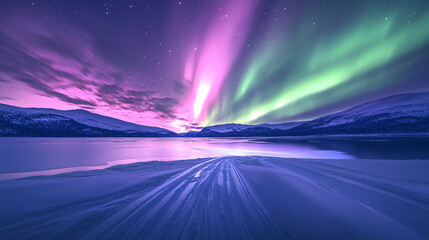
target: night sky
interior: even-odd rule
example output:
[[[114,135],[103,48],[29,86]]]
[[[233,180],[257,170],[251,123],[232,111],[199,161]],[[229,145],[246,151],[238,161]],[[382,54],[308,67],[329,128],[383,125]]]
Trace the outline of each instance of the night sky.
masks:
[[[361,103],[394,94],[429,90],[429,1],[343,1],[257,1],[253,0],[175,1],[83,1],[0,1],[0,102],[23,107],[45,107],[61,109],[81,109],[145,125],[160,126],[176,131],[187,131],[209,125],[225,123],[275,123],[310,119],[348,108]]]

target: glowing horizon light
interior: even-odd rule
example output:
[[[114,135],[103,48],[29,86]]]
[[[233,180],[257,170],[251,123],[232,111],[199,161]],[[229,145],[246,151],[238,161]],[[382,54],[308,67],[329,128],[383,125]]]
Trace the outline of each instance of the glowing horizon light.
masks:
[[[186,127],[185,126],[187,122],[186,122],[182,120],[177,119],[175,120],[170,123],[171,125],[172,126],[177,129],[179,129],[180,132],[184,132],[186,131]]]

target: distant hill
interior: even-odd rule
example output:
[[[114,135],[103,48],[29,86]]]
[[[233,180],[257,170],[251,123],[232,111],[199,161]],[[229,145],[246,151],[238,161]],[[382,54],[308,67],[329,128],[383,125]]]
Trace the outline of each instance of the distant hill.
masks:
[[[305,122],[295,122],[279,124],[264,124],[256,125],[234,124],[225,124],[205,127],[199,132],[193,132],[183,135],[187,137],[240,137],[263,136],[287,136],[310,135],[358,135],[379,134],[400,135],[429,134],[429,92],[422,92],[420,93],[411,93],[396,95],[373,101],[360,105],[344,111],[318,118],[314,120]]]
[[[361,135],[376,134],[403,135],[429,134],[429,92],[421,92],[396,95],[373,101],[343,111],[318,118],[311,121],[274,124],[261,124],[257,125],[241,124],[225,124],[205,127],[200,131],[193,131],[179,135],[163,128],[144,126],[96,114],[83,110],[71,110],[65,111],[53,109],[37,108],[23,108],[0,104],[0,136],[33,136],[56,137],[176,137],[180,136],[189,137],[241,137],[274,136],[335,135]]]
[[[183,137],[194,137],[200,132],[198,131],[188,131],[190,132],[186,132],[179,134]]]
[[[389,134],[396,135],[419,134],[429,134],[429,92],[421,92],[419,93],[411,93],[395,95],[366,103],[349,109],[344,111],[328,115],[302,124],[285,132],[286,135],[335,135],[348,134],[352,135],[361,134]]]
[[[197,132],[193,131],[188,133],[183,136],[187,137],[242,137],[265,136],[279,136],[284,135],[284,131],[288,129],[292,128],[303,123],[304,122],[289,122],[291,123],[271,124],[248,125],[244,124],[226,124],[204,127],[201,131]]]
[[[0,136],[27,136],[50,137],[145,137],[157,137],[178,136],[176,133],[162,128],[145,126],[132,123],[109,117],[96,114],[83,110],[66,110],[68,111],[44,108],[23,108],[0,104]]]

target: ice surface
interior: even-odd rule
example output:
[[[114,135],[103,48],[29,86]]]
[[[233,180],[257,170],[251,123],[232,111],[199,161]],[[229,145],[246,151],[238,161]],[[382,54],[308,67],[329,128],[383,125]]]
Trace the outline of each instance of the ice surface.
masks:
[[[429,160],[365,160],[293,159],[253,156],[241,157],[226,157],[166,162],[150,162],[116,166],[102,170],[76,172],[51,176],[42,176],[16,180],[0,181],[0,239],[424,239],[429,237],[429,193],[428,182]]]

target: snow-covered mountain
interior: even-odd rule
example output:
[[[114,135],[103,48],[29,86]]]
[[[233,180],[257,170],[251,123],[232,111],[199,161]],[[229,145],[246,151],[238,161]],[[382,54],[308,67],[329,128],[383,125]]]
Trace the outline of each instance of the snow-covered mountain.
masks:
[[[296,122],[277,124],[243,125],[245,124],[225,124],[205,127],[199,132],[191,132],[183,136],[189,137],[233,137],[268,136],[309,135],[355,135],[378,134],[403,135],[412,134],[429,134],[429,92],[422,92],[418,93],[411,93],[396,95],[365,103],[341,112],[335,113],[306,122]]]
[[[2,104],[0,104],[0,136],[178,136],[173,132],[162,128],[145,126],[132,123],[109,117],[96,114],[83,110],[66,110],[68,111],[44,108],[23,108]]]
[[[311,135],[345,135],[386,134],[400,135],[411,134],[429,134],[429,92],[421,92],[396,95],[366,103],[341,112],[335,113],[306,122],[296,122],[277,124],[261,124],[257,125],[235,124],[225,124],[205,127],[200,132],[190,132],[182,135],[186,137],[241,137],[264,136]],[[110,136],[149,136],[153,137],[164,136],[179,136],[178,134],[162,128],[144,126],[96,114],[83,110],[71,110],[65,111],[53,109],[35,108],[23,108],[0,104],[0,136],[27,136],[90,137],[95,136],[99,137]]]
[[[236,124],[234,123],[209,126],[205,128],[216,132],[222,133],[238,131],[240,131],[251,128],[265,128],[274,129],[285,130],[299,125],[303,123],[304,122],[288,122],[290,123],[271,124],[267,124],[269,123],[255,125],[243,124]]]
[[[230,123],[232,124],[224,124],[205,127],[199,132],[190,132],[184,135],[186,137],[240,137],[263,136],[278,136],[283,135],[284,130],[290,129],[303,123],[304,122],[289,122],[291,123],[272,124],[268,124],[268,123],[256,125],[240,124]]]
[[[230,123],[232,124],[227,124],[217,125],[205,127],[206,130],[222,133],[230,132],[239,131],[249,128],[254,127],[255,126],[243,124],[238,124]]]
[[[429,92],[422,92],[418,93],[410,93],[395,95],[366,103],[349,109],[344,111],[321,117],[298,126],[287,131],[287,135],[313,135],[354,134],[429,134]]]
[[[268,123],[257,125],[258,126],[263,127],[267,127],[273,129],[285,130],[290,129],[299,125],[303,124],[305,122],[286,122],[288,123],[272,124],[268,124]]]

